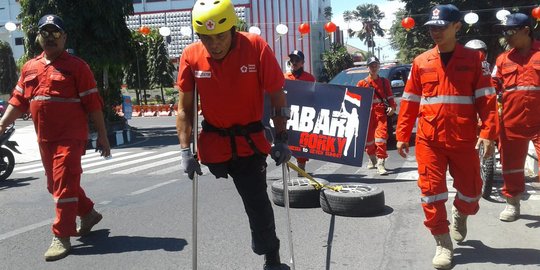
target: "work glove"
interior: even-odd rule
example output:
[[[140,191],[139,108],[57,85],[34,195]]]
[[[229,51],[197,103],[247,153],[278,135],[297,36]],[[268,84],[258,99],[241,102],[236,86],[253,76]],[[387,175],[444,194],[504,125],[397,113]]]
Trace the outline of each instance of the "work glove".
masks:
[[[289,161],[292,155],[292,153],[290,149],[289,150],[287,135],[286,131],[280,134],[276,135],[276,138],[273,146],[270,153],[272,158],[276,161],[276,165],[278,166],[285,163]]]
[[[200,164],[195,158],[190,149],[191,148],[185,148],[181,150],[181,168],[184,172],[188,174],[189,179],[193,180],[196,172],[198,175],[202,175],[202,172]]]

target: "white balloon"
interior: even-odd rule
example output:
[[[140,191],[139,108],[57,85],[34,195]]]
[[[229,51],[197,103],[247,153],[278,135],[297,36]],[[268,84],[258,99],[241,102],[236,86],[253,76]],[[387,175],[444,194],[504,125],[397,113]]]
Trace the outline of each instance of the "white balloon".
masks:
[[[387,18],[383,19],[379,22],[379,26],[384,30],[390,30],[392,26],[393,22],[391,19],[385,19]]]
[[[259,27],[255,26],[251,26],[248,31],[250,33],[257,34],[255,35],[260,35],[261,33],[261,29]]]
[[[353,21],[350,25],[350,29],[355,32],[357,32],[363,29],[363,23],[360,21]]]
[[[506,16],[511,14],[510,13],[508,10],[502,9],[504,10],[499,10],[496,14],[496,18],[501,21],[505,21],[506,20]]]
[[[475,13],[471,12],[464,16],[464,21],[469,24],[474,24],[479,21],[479,16]]]
[[[284,35],[288,33],[288,27],[286,25],[282,24],[278,24],[276,27],[276,32],[281,35]]]
[[[16,31],[16,24],[12,22],[8,22],[5,24],[5,28],[10,32],[14,31],[15,29]]]
[[[190,37],[192,35],[192,31],[190,27],[184,26],[182,27],[181,27],[180,31],[182,35],[182,36],[186,36]]]
[[[169,27],[163,26],[165,27],[160,27],[159,30],[160,35],[165,36],[165,37],[170,35],[171,33],[171,29]]]

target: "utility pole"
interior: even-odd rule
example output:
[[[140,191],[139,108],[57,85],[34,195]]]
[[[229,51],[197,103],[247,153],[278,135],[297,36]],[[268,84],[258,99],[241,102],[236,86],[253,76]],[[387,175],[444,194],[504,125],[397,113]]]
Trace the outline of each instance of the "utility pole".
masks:
[[[373,49],[377,50],[377,55],[379,56],[377,56],[379,60],[381,60],[380,55],[380,51],[383,49],[381,47],[377,47]]]

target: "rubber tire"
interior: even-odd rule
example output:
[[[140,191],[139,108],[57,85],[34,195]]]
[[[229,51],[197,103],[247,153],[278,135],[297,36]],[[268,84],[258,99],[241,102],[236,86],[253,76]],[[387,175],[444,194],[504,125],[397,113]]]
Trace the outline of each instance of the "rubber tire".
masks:
[[[486,159],[482,158],[484,152],[481,146],[479,150],[480,166],[480,174],[483,182],[482,189],[482,197],[486,199],[490,199],[491,197],[492,189],[494,180],[495,168],[495,153],[490,157]]]
[[[289,207],[294,208],[316,208],[320,207],[320,203],[319,196],[320,190],[316,190],[307,178],[299,177],[294,177],[290,179],[288,187],[289,197]],[[271,187],[272,195],[272,200],[274,204],[280,206],[285,207],[284,200],[283,180],[277,180],[272,183]],[[324,185],[328,184],[328,181],[319,178],[315,178],[316,181]]]
[[[344,184],[332,184],[343,186],[342,190],[338,191],[337,192],[329,189],[324,189],[320,194],[320,204],[323,211],[329,214],[350,217],[363,217],[376,215],[384,211],[385,207],[385,203],[384,192],[381,188],[358,184],[342,183]]]
[[[5,170],[1,171],[0,172],[0,181],[3,181],[7,179],[12,173],[15,165],[15,161],[13,153],[9,150],[5,148],[1,147],[0,148],[0,158],[4,160],[7,164]]]

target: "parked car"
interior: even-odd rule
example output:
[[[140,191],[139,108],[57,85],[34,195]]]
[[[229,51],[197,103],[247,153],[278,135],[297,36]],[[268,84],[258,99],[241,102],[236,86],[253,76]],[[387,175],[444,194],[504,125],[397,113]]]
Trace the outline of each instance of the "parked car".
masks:
[[[403,93],[405,84],[407,80],[411,68],[411,64],[382,64],[379,72],[379,76],[389,79],[392,91],[394,95],[397,106],[396,113],[394,116],[389,118],[388,125],[389,140],[395,140],[395,130],[397,122],[397,115],[399,111],[400,100]],[[369,74],[369,69],[365,66],[360,67],[353,67],[342,71],[333,78],[329,83],[333,84],[349,86],[356,86],[359,81],[365,79]]]

